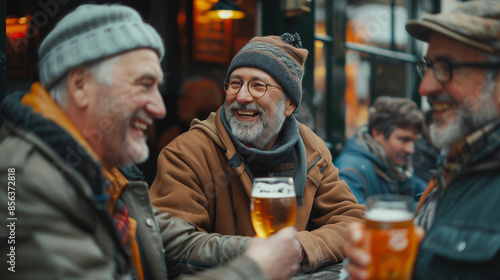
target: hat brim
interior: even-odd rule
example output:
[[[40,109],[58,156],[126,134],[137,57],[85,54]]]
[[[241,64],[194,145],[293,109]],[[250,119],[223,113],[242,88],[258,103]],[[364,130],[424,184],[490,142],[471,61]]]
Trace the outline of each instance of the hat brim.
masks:
[[[460,42],[465,44],[482,50],[490,53],[494,53],[494,49],[490,46],[486,44],[481,43],[462,35],[454,31],[434,22],[427,20],[409,20],[406,25],[406,29],[409,34],[413,37],[419,40],[423,41],[428,42],[429,36],[431,32],[436,32],[449,37]]]

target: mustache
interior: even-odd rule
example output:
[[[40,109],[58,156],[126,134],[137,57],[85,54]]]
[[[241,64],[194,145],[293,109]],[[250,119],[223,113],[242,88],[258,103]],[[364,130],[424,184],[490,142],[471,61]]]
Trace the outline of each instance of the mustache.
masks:
[[[442,102],[458,104],[459,103],[450,96],[446,94],[440,94],[436,95],[428,96],[428,100],[431,104],[434,102]]]
[[[134,118],[140,119],[144,121],[149,125],[151,125],[153,122],[153,118],[144,110],[140,110],[131,117]]]
[[[241,104],[237,102],[233,102],[229,107],[228,105],[228,109],[235,110],[251,110],[256,111],[260,114],[263,115],[265,112],[261,107],[255,104]]]

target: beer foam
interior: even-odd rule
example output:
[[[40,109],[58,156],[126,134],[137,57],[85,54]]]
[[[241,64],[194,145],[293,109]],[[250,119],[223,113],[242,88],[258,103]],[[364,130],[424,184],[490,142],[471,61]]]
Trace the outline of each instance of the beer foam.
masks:
[[[378,208],[374,208],[376,209],[371,209],[366,212],[365,213],[365,217],[370,220],[375,221],[388,222],[392,222],[407,221],[412,219],[413,217],[413,213],[400,209],[390,209],[384,208],[382,209]]]
[[[252,192],[252,197],[272,198],[295,197],[295,191],[293,185],[291,185],[284,183],[270,184],[262,182],[259,182],[254,184]]]

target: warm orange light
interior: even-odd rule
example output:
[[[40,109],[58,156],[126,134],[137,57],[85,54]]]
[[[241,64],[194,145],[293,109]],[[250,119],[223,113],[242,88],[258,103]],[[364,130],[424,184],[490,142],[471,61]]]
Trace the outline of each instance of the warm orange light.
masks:
[[[228,19],[232,17],[234,13],[232,12],[234,11],[230,11],[220,10],[221,11],[217,11],[218,18],[219,17],[223,19]]]
[[[18,19],[16,18],[6,18],[6,25],[11,25],[16,24],[18,23]]]
[[[206,13],[206,16],[213,19],[240,19],[245,17],[245,13],[241,11],[231,10],[211,10]]]
[[[26,17],[22,17],[18,19],[18,23],[20,24],[24,24],[28,22],[28,19]]]
[[[206,16],[209,18],[214,19],[240,19],[245,17],[245,13],[238,8],[234,3],[232,0],[221,0],[216,3],[213,6],[210,10],[206,12]]]
[[[22,17],[20,18],[6,18],[6,34],[9,38],[14,39],[19,39],[25,37],[28,31],[29,27],[29,22],[27,17]]]

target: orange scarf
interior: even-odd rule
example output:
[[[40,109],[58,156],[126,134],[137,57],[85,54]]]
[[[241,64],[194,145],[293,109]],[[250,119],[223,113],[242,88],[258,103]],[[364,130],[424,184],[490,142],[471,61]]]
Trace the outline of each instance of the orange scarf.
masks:
[[[100,161],[98,157],[82,135],[65,113],[51,97],[50,95],[40,83],[36,82],[31,86],[31,92],[23,97],[21,101],[23,104],[32,108],[34,112],[39,114],[55,123],[67,132],[83,147],[96,162]],[[111,215],[117,199],[129,186],[129,182],[118,169],[115,167],[110,170],[102,170],[104,175],[110,183],[107,192],[109,196],[108,203],[108,209]],[[129,230],[131,241],[131,259],[140,280],[144,280],[143,266],[141,261],[139,247],[135,238],[137,222],[133,218],[129,217]]]

